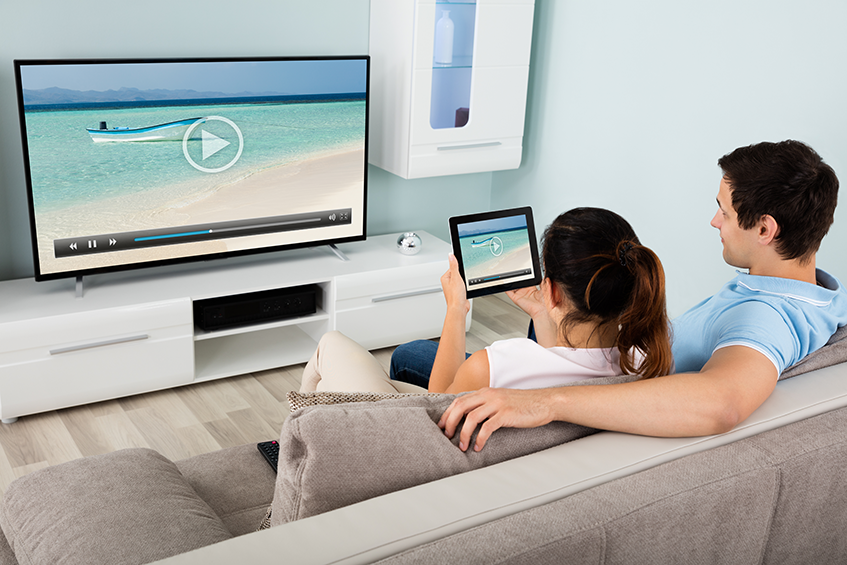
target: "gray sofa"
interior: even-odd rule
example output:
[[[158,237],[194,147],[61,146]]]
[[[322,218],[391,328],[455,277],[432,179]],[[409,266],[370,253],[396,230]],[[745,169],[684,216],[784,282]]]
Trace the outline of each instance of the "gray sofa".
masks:
[[[12,483],[3,499],[0,524],[9,543],[0,545],[1,563],[143,563],[163,559],[167,564],[268,563],[804,563],[847,563],[847,478],[847,363],[843,363],[847,329],[841,328],[827,349],[787,374],[774,393],[749,419],[724,435],[695,438],[655,438],[589,430],[568,425],[504,432],[500,442],[491,441],[481,454],[464,456],[440,434],[432,421],[448,398],[437,396],[305,408],[294,413],[282,429],[280,471],[276,477],[252,444],[172,463],[151,450],[130,450],[84,459],[37,471]],[[272,528],[255,532],[270,505]]]

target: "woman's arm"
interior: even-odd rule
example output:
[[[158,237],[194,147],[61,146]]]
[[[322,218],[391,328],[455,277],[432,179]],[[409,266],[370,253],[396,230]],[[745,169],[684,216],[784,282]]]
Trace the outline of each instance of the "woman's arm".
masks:
[[[431,392],[445,392],[453,383],[460,368],[465,361],[465,353],[466,347],[465,332],[466,318],[470,308],[470,304],[467,298],[464,282],[459,272],[457,259],[450,253],[448,270],[441,278],[441,283],[447,305],[447,310],[434,364],[430,377],[428,389]]]
[[[444,392],[452,394],[469,391],[474,391],[490,385],[490,369],[487,352],[483,349],[472,354],[460,367],[452,383]]]

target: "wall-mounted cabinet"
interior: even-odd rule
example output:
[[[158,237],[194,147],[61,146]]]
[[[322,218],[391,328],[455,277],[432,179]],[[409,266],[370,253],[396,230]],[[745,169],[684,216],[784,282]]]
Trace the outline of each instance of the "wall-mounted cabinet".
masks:
[[[370,51],[372,57],[369,162],[404,178],[417,178],[518,168],[521,159],[534,6],[534,0],[371,0]]]

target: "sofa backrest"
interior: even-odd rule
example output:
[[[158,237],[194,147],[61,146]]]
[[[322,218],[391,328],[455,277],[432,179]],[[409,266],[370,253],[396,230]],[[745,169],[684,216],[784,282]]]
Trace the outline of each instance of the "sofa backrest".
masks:
[[[762,450],[747,439],[780,427],[786,438],[800,438],[789,442],[777,435],[769,439],[755,439],[773,450],[782,443],[787,451],[755,457],[748,477],[744,466],[734,467],[723,459],[723,452],[716,452],[713,467],[733,484],[734,493],[745,491],[737,481],[757,481],[767,474],[781,473],[798,484],[780,483],[781,492],[802,498],[800,480],[807,468],[804,462],[819,457],[832,457],[830,467],[843,465],[839,453],[843,446],[825,442],[811,452],[808,438],[820,434],[834,424],[827,420],[805,420],[847,407],[847,364],[839,364],[778,383],[773,395],[743,423],[727,434],[698,438],[656,438],[603,432],[527,456],[386,495],[326,513],[245,536],[163,561],[170,564],[227,563],[246,558],[255,563],[273,563],[283,554],[296,563],[370,563],[387,558],[401,559],[405,552],[459,540],[465,531],[491,523],[492,532],[504,532],[507,518],[519,522],[559,500],[564,505],[581,492],[583,497],[594,497],[596,487],[627,477],[637,482],[636,474],[675,462],[672,467],[655,473],[681,474],[680,468],[699,472],[701,464],[693,455],[741,442],[728,450]],[[792,508],[790,503],[770,527],[792,529],[806,507]],[[769,538],[765,551],[784,551]],[[603,521],[602,508],[587,506],[599,520]],[[637,497],[628,500],[624,489],[621,503],[636,504]],[[844,428],[835,427],[834,435],[846,436]]]

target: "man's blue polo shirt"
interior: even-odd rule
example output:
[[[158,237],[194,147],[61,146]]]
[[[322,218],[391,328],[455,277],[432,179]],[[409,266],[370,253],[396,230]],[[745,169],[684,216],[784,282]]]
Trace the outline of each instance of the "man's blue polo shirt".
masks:
[[[752,275],[740,273],[716,294],[700,303],[673,321],[673,350],[676,372],[695,372],[700,370],[717,349],[734,345],[743,345],[759,351],[771,360],[780,374],[785,369],[824,345],[837,328],[847,324],[847,291],[836,278],[819,269],[816,274],[819,285],[788,279]]]

